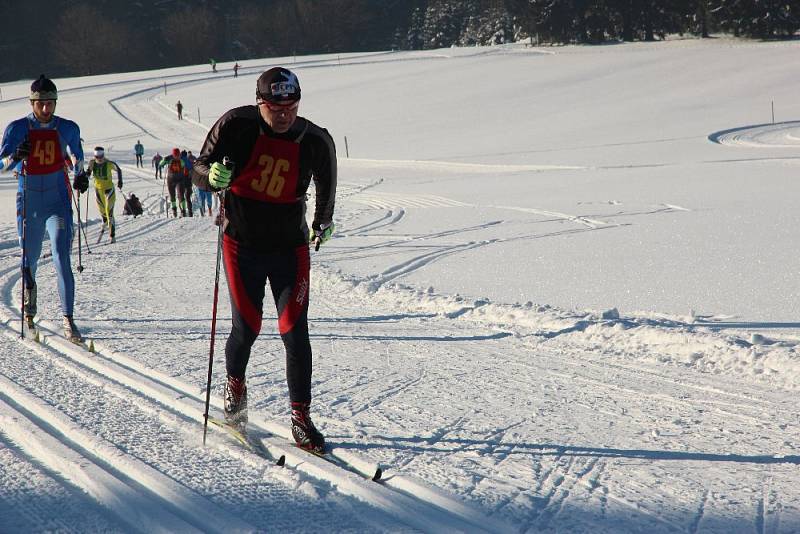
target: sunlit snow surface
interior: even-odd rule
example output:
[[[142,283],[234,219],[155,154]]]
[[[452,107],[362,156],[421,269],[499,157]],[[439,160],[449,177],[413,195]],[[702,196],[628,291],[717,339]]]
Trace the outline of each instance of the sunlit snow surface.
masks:
[[[17,342],[20,289],[12,178],[0,176],[0,283],[5,337],[0,338],[0,531],[310,531],[708,532],[800,532],[800,415],[796,400],[800,388],[798,220],[800,117],[796,43],[761,43],[716,39],[593,47],[502,47],[244,60],[237,79],[222,62],[214,75],[206,66],[60,80],[57,113],[80,123],[87,153],[97,144],[122,166],[126,194],[136,192],[147,208],[143,218],[123,218],[118,198],[118,242],[96,244],[100,220],[92,199],[77,285],[76,320],[99,348],[95,357],[50,336],[43,347]],[[149,158],[177,146],[198,153],[208,128],[228,108],[253,102],[257,74],[277,63],[296,70],[304,90],[300,113],[328,129],[338,145],[339,169],[335,238],[312,255],[311,332],[314,354],[314,419],[341,454],[386,467],[385,483],[377,484],[312,460],[278,468],[212,430],[202,443],[217,233],[209,218],[166,219],[163,210],[163,181],[154,180]],[[255,437],[285,431],[288,418],[284,357],[270,303],[248,370],[251,420]],[[231,308],[222,282],[211,413],[218,413]],[[53,266],[44,258],[37,281],[42,329],[59,323]],[[28,81],[3,84],[0,117],[4,124],[28,112]],[[146,169],[134,167],[133,144],[144,143]],[[184,102],[185,121],[175,119],[176,100]]]

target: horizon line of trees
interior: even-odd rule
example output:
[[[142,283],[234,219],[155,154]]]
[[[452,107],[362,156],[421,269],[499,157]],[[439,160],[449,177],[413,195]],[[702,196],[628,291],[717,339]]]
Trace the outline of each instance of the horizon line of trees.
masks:
[[[244,0],[233,4],[224,0],[91,0],[41,0],[35,4],[16,2],[6,11],[6,20],[21,22],[9,25],[0,36],[0,48],[9,60],[0,65],[0,81],[34,78],[43,72],[52,77],[76,76],[208,63],[211,58],[221,61],[317,53],[430,49],[454,46],[490,45],[529,40],[538,44],[593,44],[627,41],[655,41],[674,34],[707,37],[716,32],[757,39],[791,39],[800,27],[800,0],[381,0]],[[36,20],[36,32],[25,22]],[[41,22],[45,16],[53,17],[49,22]]]

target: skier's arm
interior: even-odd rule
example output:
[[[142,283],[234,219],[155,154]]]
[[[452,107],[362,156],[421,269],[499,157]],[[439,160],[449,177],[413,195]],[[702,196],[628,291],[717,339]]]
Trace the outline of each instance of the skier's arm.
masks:
[[[75,123],[71,121],[67,121],[62,133],[66,141],[69,152],[73,158],[74,166],[73,170],[75,177],[84,174],[84,152],[82,146],[79,126]]]
[[[23,143],[25,139],[26,129],[19,126],[16,121],[8,125],[5,130],[0,148],[0,170],[8,170],[18,166],[22,163],[18,161],[13,157],[18,146]]]
[[[116,162],[112,162],[116,171],[118,179],[118,181],[117,185],[120,190],[123,188],[123,183],[121,169]]]
[[[315,147],[313,177],[316,190],[315,199],[315,208],[312,227],[315,231],[328,226],[332,223],[335,204],[335,196],[337,184],[337,162],[334,141],[326,130],[320,128],[319,146]]]
[[[223,158],[228,155],[226,152],[225,134],[226,115],[220,118],[215,124],[209,132],[200,153],[193,166],[191,174],[192,182],[198,189],[206,191],[218,191],[209,182],[209,173],[212,164],[216,162],[222,162]]]

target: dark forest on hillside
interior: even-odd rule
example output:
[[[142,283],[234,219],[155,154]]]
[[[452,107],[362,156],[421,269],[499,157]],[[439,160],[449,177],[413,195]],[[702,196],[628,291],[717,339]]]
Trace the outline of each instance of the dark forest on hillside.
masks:
[[[341,52],[420,49],[505,43],[526,40],[539,44],[593,43],[662,39],[669,34],[705,36],[719,32],[755,39],[790,39],[800,27],[800,0],[244,0],[240,1],[220,0],[40,0],[33,2],[6,0],[4,31],[0,35],[0,46],[6,59],[0,67],[0,81],[33,78],[44,72],[53,77],[77,76],[207,63],[212,58],[219,62],[283,55]]]

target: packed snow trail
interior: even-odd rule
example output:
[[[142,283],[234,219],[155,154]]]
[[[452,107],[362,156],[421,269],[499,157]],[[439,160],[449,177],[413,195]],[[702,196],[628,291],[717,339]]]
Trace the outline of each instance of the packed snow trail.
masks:
[[[132,431],[124,425],[126,420],[137,428],[135,448],[128,442],[134,436],[113,433],[104,438],[102,446],[86,444],[95,442],[89,433],[70,438],[76,448],[105,449],[93,462],[97,464],[108,463],[117,471],[147,487],[185,517],[202,528],[213,529],[216,522],[220,523],[219,531],[233,528],[242,512],[238,510],[229,518],[209,504],[200,507],[212,515],[203,520],[203,513],[192,512],[191,506],[170,495],[164,484],[154,483],[148,468],[136,467],[136,460],[115,452],[114,444],[134,457],[147,458],[156,465],[156,472],[178,472],[180,467],[169,467],[168,459],[192,462],[193,469],[189,476],[194,480],[199,472],[205,471],[210,478],[225,477],[224,471],[212,464],[219,459],[215,454],[209,460],[213,463],[204,465],[182,453],[179,459],[170,454],[155,461],[146,450],[156,447],[176,452],[181,446],[171,445],[173,430],[167,427],[177,425],[178,435],[191,443],[197,455],[204,450],[197,451],[199,437],[202,405],[200,391],[193,391],[191,386],[142,366],[134,359],[108,349],[98,342],[96,354],[89,354],[54,334],[55,325],[46,320],[39,324],[44,337],[41,344],[33,345],[41,351],[53,351],[54,359],[46,367],[50,373],[54,362],[60,377],[63,373],[71,387],[79,387],[97,405],[104,406],[99,412],[88,407],[68,411],[68,417],[73,419],[88,415],[100,416],[103,427],[111,426],[121,432]],[[328,463],[290,449],[287,428],[252,415],[250,425],[256,425],[252,434],[258,435],[258,426],[279,433],[280,438],[265,439],[265,446],[287,457],[287,464],[295,469],[298,475],[306,473],[335,487],[342,496],[350,495],[422,530],[449,528],[466,531],[484,528],[486,520],[469,508],[442,494],[434,506],[413,496],[418,484],[399,476],[387,488],[395,487],[396,493],[388,492],[368,481],[359,482],[346,472],[339,474],[340,468],[331,468]],[[7,310],[3,314],[5,324],[10,326],[8,336],[13,339],[15,315],[13,307],[15,281],[19,278],[15,267],[8,267],[4,289]],[[120,224],[120,232],[126,231],[129,237],[135,239],[137,235],[136,224],[144,228],[143,234],[160,233],[166,225],[143,218]],[[262,458],[244,454],[247,467],[265,475],[271,464]],[[56,388],[57,379],[47,383],[52,390],[49,395],[38,392],[50,405],[65,395],[66,388]],[[143,414],[137,414],[114,405],[119,400],[157,418],[148,422]],[[15,382],[25,385],[36,378],[31,372],[24,378],[8,369]],[[253,497],[237,500],[235,489],[226,498],[256,506]],[[58,471],[62,466],[46,455],[39,460]],[[25,395],[9,385],[9,398],[19,398]],[[253,525],[265,525],[264,514],[251,521]],[[104,399],[95,386],[102,386],[102,391],[112,394],[112,399]],[[182,501],[197,502],[201,495],[191,494]],[[228,449],[218,436],[210,440],[224,449]],[[129,512],[117,510],[111,510],[124,519]],[[242,482],[247,479],[240,474],[229,478]],[[102,494],[116,495],[120,493],[107,488]],[[77,384],[75,380],[89,382],[94,388]],[[192,488],[198,480],[182,481]],[[80,428],[92,428],[87,422],[81,422]],[[166,530],[186,530],[185,526],[170,528]],[[213,404],[219,408],[220,400],[215,396]],[[112,415],[122,419],[111,422]],[[38,417],[52,426],[46,417]],[[244,485],[252,491],[252,482]],[[244,523],[239,530],[249,530]],[[365,517],[378,513],[372,510]],[[272,466],[275,471],[281,471],[280,467]],[[358,463],[356,454],[351,461]],[[110,405],[108,414],[104,403]],[[28,389],[38,390],[29,384]],[[24,361],[30,364],[32,357]],[[63,400],[56,405],[63,406]],[[32,403],[20,401],[23,405]]]

